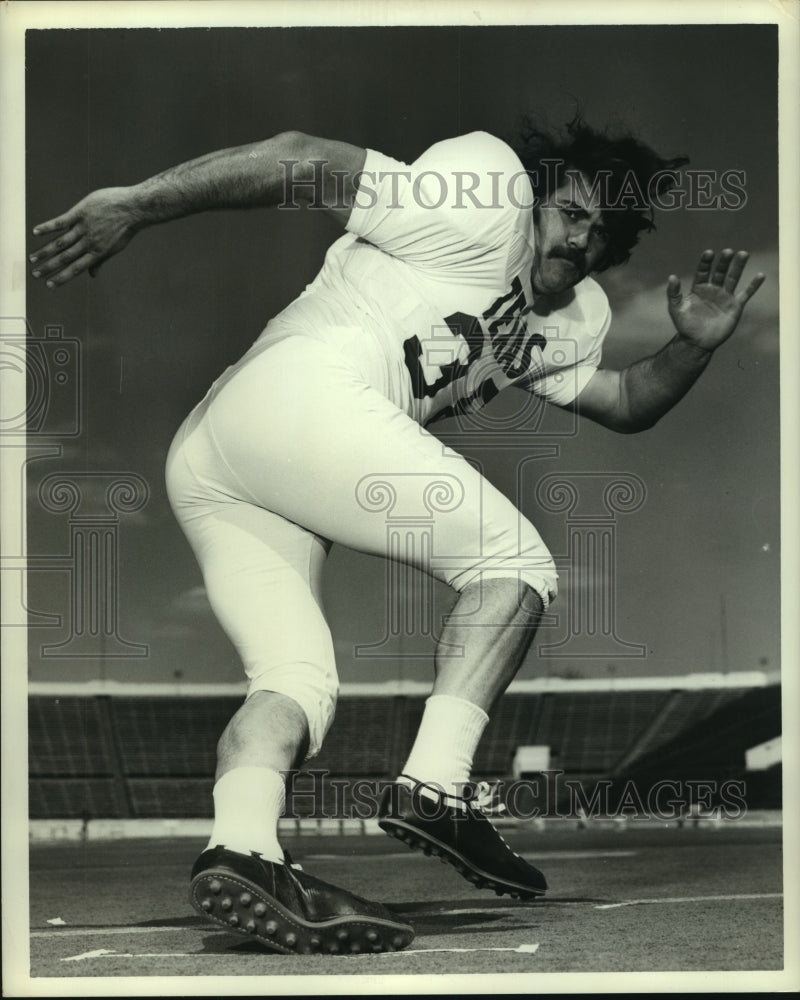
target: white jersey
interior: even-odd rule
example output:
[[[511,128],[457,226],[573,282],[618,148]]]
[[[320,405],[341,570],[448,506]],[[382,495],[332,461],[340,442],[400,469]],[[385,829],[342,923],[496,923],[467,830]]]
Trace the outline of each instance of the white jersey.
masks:
[[[308,289],[274,319],[244,357],[222,374],[184,423],[168,453],[166,481],[171,504],[197,556],[212,607],[243,661],[251,692],[264,690],[285,695],[303,711],[308,724],[309,756],[318,753],[333,715],[338,685],[334,641],[321,607],[322,569],[330,542],[405,563],[460,592],[488,580],[510,580],[534,589],[546,609],[557,592],[556,564],[535,526],[465,458],[417,425],[481,405],[508,384],[522,383],[549,400],[568,403],[594,371],[609,316],[605,298],[593,281],[583,281],[562,308],[545,316],[536,314],[530,287],[533,232],[528,182],[510,148],[487,135],[477,134],[435,145],[411,168],[371,151],[347,233],[330,248],[320,273]],[[399,511],[424,511],[424,536],[387,534],[387,510],[396,503]],[[474,197],[460,208],[455,188],[439,203],[438,184],[457,184],[457,170],[474,170]]]
[[[610,310],[604,291],[590,278],[585,278],[549,312],[534,302],[530,278],[534,252],[533,198],[529,180],[516,154],[502,141],[486,133],[478,132],[436,143],[410,166],[369,149],[346,234],[331,246],[317,279],[276,319],[314,328],[314,336],[336,337],[336,331],[354,324],[376,339],[390,361],[388,395],[422,425],[482,406],[510,384],[522,385],[540,397],[563,406],[576,398],[600,364],[602,343],[610,324]]]

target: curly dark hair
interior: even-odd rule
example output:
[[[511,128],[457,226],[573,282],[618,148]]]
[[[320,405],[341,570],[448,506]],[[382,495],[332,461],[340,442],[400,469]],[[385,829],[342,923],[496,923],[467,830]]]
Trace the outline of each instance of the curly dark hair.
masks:
[[[543,127],[531,115],[524,116],[511,143],[531,180],[537,204],[547,198],[564,183],[566,170],[576,170],[586,175],[591,185],[598,177],[604,181],[602,209],[604,223],[610,234],[606,254],[597,272],[627,262],[642,233],[655,230],[652,202],[674,186],[677,168],[690,162],[686,156],[663,158],[627,131],[611,134],[610,130],[598,131],[589,126],[578,112],[559,134]]]

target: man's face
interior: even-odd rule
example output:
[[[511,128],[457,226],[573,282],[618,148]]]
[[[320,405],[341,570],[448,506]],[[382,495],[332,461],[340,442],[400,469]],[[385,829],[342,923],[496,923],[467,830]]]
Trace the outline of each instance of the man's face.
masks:
[[[566,171],[565,182],[534,211],[536,251],[531,273],[534,293],[554,295],[573,287],[601,264],[608,245],[608,232],[603,224],[597,189],[593,193],[587,176],[576,171]]]

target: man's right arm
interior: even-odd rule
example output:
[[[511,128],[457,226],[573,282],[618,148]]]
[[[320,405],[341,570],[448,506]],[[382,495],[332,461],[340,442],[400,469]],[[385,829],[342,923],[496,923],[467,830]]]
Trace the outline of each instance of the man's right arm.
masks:
[[[285,132],[265,141],[214,152],[169,169],[135,186],[100,189],[88,195],[65,213],[35,227],[33,235],[54,237],[30,256],[34,277],[46,279],[49,287],[60,286],[87,270],[93,275],[104,261],[122,250],[137,232],[149,226],[210,210],[250,208],[304,202],[324,206],[346,226],[366,155],[364,149],[345,143],[312,137],[298,132]]]

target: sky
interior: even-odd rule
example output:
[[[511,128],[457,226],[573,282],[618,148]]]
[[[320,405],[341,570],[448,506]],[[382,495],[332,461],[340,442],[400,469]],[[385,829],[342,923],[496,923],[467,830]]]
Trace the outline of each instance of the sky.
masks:
[[[579,107],[591,125],[625,125],[664,155],[687,154],[693,171],[741,171],[746,198],[734,210],[685,208],[656,213],[657,232],[644,237],[628,265],[600,276],[614,315],[603,364],[615,368],[656,350],[672,336],[665,300],[665,281],[672,271],[688,281],[701,250],[729,246],[751,251],[750,271],[768,275],[737,330],[684,401],[655,428],[641,435],[621,436],[554,410],[510,448],[443,424],[442,439],[465,452],[538,528],[561,565],[570,565],[570,545],[589,530],[578,513],[542,509],[536,489],[549,475],[597,485],[609,478],[641,485],[641,505],[613,517],[613,630],[609,637],[576,632],[565,585],[552,619],[540,632],[518,676],[655,676],[780,668],[780,607],[777,32],[773,25],[501,27],[28,31],[26,59],[27,228],[64,210],[95,187],[130,184],[205,152],[296,129],[377,149],[409,162],[436,140],[482,128],[508,138],[522,112],[533,110],[558,127]],[[83,278],[55,292],[28,281],[27,320],[35,339],[54,327],[70,345],[74,397],[58,396],[36,441],[57,451],[28,453],[28,549],[42,567],[29,578],[30,611],[62,619],[29,630],[29,675],[32,680],[236,682],[243,676],[236,655],[211,616],[197,567],[166,503],[162,468],[174,430],[218,374],[244,352],[266,323],[312,279],[339,229],[321,214],[255,211],[207,214],[143,232],[94,279]],[[386,562],[333,546],[324,591],[343,681],[431,677],[431,635],[387,636]],[[116,635],[76,656],[53,655],[70,634],[70,514],[44,501],[39,486],[57,474],[81,479],[82,515],[96,520],[113,477],[141,485],[147,502],[108,521],[119,589],[102,602]],[[522,405],[518,395],[491,403],[498,420]],[[447,612],[453,597],[436,585],[434,621]],[[561,578],[581,594],[591,582],[574,570]]]

